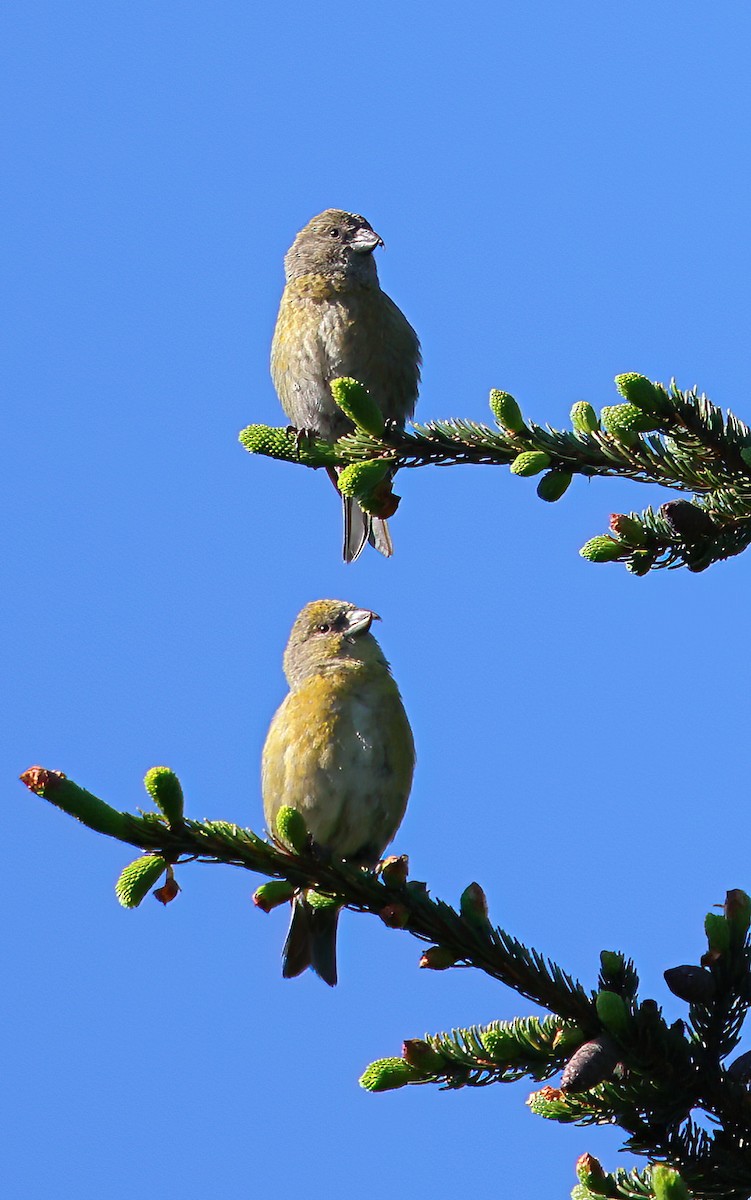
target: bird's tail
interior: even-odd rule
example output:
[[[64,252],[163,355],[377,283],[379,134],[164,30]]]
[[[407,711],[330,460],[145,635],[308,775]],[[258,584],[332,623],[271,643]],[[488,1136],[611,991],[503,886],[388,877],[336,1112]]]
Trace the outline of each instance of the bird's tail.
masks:
[[[387,523],[384,519],[365,513],[354,498],[343,497],[344,534],[343,555],[345,562],[353,562],[358,558],[367,541],[386,557],[393,555],[393,547]]]
[[[355,561],[361,553],[366,543],[370,544],[386,557],[393,555],[393,545],[386,520],[382,518],[365,513],[354,498],[342,496],[344,533],[343,544],[343,558],[346,563]],[[338,472],[336,468],[327,468],[328,474],[338,491]]]
[[[337,982],[336,941],[337,926],[340,909],[334,906],[313,908],[302,895],[298,895],[293,902],[291,922],[283,950],[283,976],[287,978],[296,977],[309,967],[333,988]]]

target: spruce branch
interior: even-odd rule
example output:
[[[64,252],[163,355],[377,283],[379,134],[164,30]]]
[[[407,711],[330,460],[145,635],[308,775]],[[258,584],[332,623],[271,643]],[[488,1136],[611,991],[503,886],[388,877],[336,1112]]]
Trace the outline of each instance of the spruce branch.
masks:
[[[382,429],[367,391],[354,380],[333,380],[331,394],[353,424],[353,431],[332,444],[304,432],[252,424],[239,434],[242,445],[251,452],[315,467],[342,467],[345,486],[366,501],[372,489],[374,512],[382,501],[375,489],[384,476],[395,469],[466,464],[505,466],[522,479],[540,475],[536,494],[547,503],[560,501],[575,476],[625,478],[692,494],[696,499],[673,501],[639,514],[613,514],[609,533],[591,538],[581,550],[583,557],[593,562],[622,561],[633,574],[644,575],[653,569],[685,566],[694,573],[742,552],[751,542],[751,429],[731,413],[725,414],[695,388],[682,392],[673,381],[667,388],[633,372],[615,377],[623,403],[603,407],[599,418],[589,403],[577,401],[571,409],[572,430],[560,430],[525,419],[514,397],[493,389],[489,405],[499,428],[456,418],[413,425],[409,432],[386,423]],[[355,469],[370,464],[370,474]]]
[[[648,1171],[606,1174],[590,1155],[580,1160],[575,1196],[645,1197],[670,1200],[688,1187],[696,1198],[746,1200],[751,1194],[751,1053],[725,1064],[737,1043],[751,999],[751,898],[737,889],[728,892],[722,913],[709,912],[705,924],[708,947],[700,963],[666,971],[667,986],[688,1004],[688,1020],[667,1024],[655,999],[639,999],[635,964],[617,951],[602,951],[596,991],[588,991],[557,964],[491,923],[485,894],[476,882],[464,889],[457,909],[430,897],[425,884],[408,879],[407,858],[391,856],[374,873],[331,858],[312,843],[298,811],[282,808],[277,825],[278,844],[226,821],[194,821],[184,816],[182,787],[169,767],[152,768],[144,783],[159,812],[119,812],[60,773],[35,766],[20,777],[28,788],[94,830],[136,847],[143,853],[123,870],[117,885],[118,900],[127,907],[136,907],[160,877],[167,877],[154,895],[166,905],[180,892],[175,872],[187,862],[228,863],[266,876],[253,900],[266,913],[306,888],[311,904],[333,903],[378,916],[387,926],[404,930],[429,945],[419,964],[425,968],[476,967],[546,1009],[550,1015],[525,1017],[406,1039],[400,1057],[375,1060],[364,1072],[361,1085],[374,1092],[430,1083],[449,1089],[513,1082],[525,1077],[545,1085],[529,1097],[530,1110],[547,1119],[580,1125],[615,1124],[625,1131],[627,1148],[652,1160]],[[545,1083],[560,1073],[558,1086]]]
[[[474,966],[532,1000],[591,1031],[600,1028],[593,997],[558,965],[470,912],[466,902],[462,914],[443,901],[431,899],[424,883],[409,880],[392,886],[381,876],[321,855],[310,845],[297,852],[272,844],[251,831],[223,821],[196,821],[185,818],[171,827],[160,813],[132,814],[118,811],[58,772],[34,766],[22,774],[21,780],[29,789],[94,830],[135,846],[173,867],[192,861],[233,865],[332,896],[344,907],[378,916],[390,927],[403,928],[422,941],[437,944],[457,966]]]

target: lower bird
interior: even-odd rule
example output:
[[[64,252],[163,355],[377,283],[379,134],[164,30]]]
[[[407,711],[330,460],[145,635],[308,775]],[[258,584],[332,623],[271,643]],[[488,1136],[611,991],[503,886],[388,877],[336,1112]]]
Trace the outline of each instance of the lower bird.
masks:
[[[353,377],[366,387],[385,419],[400,430],[413,413],[418,393],[421,360],[418,336],[402,312],[380,287],[373,251],[384,242],[363,216],[332,208],[311,219],[296,237],[285,257],[286,284],[280,305],[271,351],[271,374],[284,411],[297,430],[308,431],[332,442],[355,428],[333,400],[329,385],[335,377]],[[367,541],[387,557],[394,552],[386,520],[365,513],[353,498],[343,497],[344,523],[343,558],[348,562],[356,560]],[[338,472],[328,470],[335,486]]]
[[[402,822],[411,786],[415,759],[413,736],[399,692],[379,645],[369,629],[377,616],[372,611],[338,600],[318,600],[306,605],[295,620],[284,656],[284,670],[291,690],[272,719],[263,751],[262,786],[265,820],[274,837],[278,810],[285,805],[300,811],[315,844],[331,855],[362,866],[375,867]],[[283,976],[294,977],[310,967],[330,986],[337,983],[336,938],[338,907],[313,907],[302,892],[294,899],[292,918],[283,953]]]

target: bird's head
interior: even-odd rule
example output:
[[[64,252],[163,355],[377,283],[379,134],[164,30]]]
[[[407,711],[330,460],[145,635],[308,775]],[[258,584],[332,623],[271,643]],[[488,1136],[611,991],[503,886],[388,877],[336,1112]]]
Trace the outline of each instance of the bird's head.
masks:
[[[365,283],[378,282],[373,252],[377,246],[383,246],[383,241],[363,216],[335,209],[328,209],[310,220],[297,235],[285,258],[285,266],[287,281],[311,274],[344,275]]]
[[[340,600],[317,600],[306,605],[295,620],[284,655],[284,668],[288,681],[293,688],[312,676],[324,672],[328,669],[357,663],[387,665],[377,641],[370,632],[371,621],[381,619],[373,612]]]

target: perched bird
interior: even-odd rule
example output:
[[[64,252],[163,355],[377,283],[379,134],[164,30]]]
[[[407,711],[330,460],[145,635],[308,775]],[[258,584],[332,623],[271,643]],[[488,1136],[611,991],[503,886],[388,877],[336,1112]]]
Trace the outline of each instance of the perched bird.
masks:
[[[398,307],[380,288],[373,251],[384,242],[362,216],[330,208],[312,219],[296,237],[285,257],[286,284],[280,306],[271,350],[271,374],[284,411],[294,426],[332,441],[352,431],[353,425],[332,399],[329,384],[336,377],[354,377],[367,388],[386,420],[401,429],[416,407],[421,361],[418,337]],[[355,561],[368,541],[387,557],[394,551],[385,520],[365,514],[355,500],[344,497],[344,560]],[[336,486],[337,472],[329,468],[329,474]]]
[[[403,819],[411,784],[415,758],[412,731],[388,664],[369,627],[377,614],[344,601],[318,600],[305,606],[295,621],[284,656],[284,670],[291,689],[272,720],[263,751],[262,786],[265,819],[273,837],[279,807],[290,806],[302,814],[315,845],[337,857],[362,866],[375,866]],[[337,982],[336,951],[337,908],[312,908],[302,893],[294,899],[292,918],[283,953],[283,976],[294,977],[310,967],[332,987]]]

